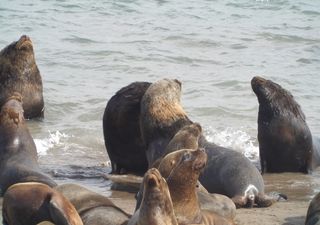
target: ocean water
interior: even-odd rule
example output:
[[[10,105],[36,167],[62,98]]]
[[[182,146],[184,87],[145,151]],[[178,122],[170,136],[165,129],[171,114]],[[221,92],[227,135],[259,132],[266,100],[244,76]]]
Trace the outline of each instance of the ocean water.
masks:
[[[72,0],[38,0],[34,1],[2,0],[0,4],[0,49],[4,47],[24,34],[29,35],[33,42],[37,63],[43,79],[45,104],[45,119],[41,121],[27,121],[30,131],[37,145],[41,167],[53,176],[59,183],[72,182],[80,183],[109,196],[111,182],[101,178],[101,174],[110,172],[110,164],[104,144],[102,125],[102,117],[107,102],[116,91],[134,81],[147,81],[152,82],[164,78],[176,78],[182,82],[182,104],[191,119],[202,124],[208,138],[218,144],[240,151],[253,161],[258,161],[257,123],[258,103],[250,85],[252,77],[258,75],[277,82],[292,93],[300,104],[307,118],[307,122],[314,136],[320,136],[320,107],[319,103],[320,91],[320,1],[303,0],[196,0],[184,1],[151,0],[86,1]],[[316,171],[311,175],[285,174],[265,177],[267,190],[289,192],[294,199],[309,200],[319,189],[320,173]]]

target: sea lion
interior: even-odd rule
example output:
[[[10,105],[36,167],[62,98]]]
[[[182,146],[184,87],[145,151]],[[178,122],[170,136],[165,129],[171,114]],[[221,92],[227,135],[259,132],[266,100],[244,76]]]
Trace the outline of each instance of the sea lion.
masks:
[[[159,165],[162,159],[168,154],[174,151],[182,149],[197,149],[198,147],[198,142],[200,137],[202,133],[202,127],[197,123],[193,123],[185,126],[178,131],[170,141],[166,147],[161,157],[156,160],[152,165],[151,167],[158,168]]]
[[[166,180],[160,175],[159,171],[155,168],[151,168],[145,173],[143,181],[144,190],[143,195],[142,202],[138,210],[134,214],[130,220],[129,219],[128,225],[178,225],[175,215],[168,186]]]
[[[301,109],[299,104],[295,100],[291,93],[286,90],[279,85],[269,80],[267,80],[261,77],[253,77],[251,81],[252,88],[258,99],[259,104],[258,123],[258,136],[260,157],[261,169],[263,173],[270,172],[270,173],[287,172],[297,172],[308,173],[311,169],[311,163],[313,147],[312,138],[309,128],[306,122],[305,116]]]
[[[142,174],[147,170],[148,165],[145,153],[145,146],[142,140],[139,126],[140,102],[143,95],[151,83],[145,82],[134,82],[125,87],[121,88],[108,102],[103,115],[103,128],[105,144],[112,166],[112,173],[117,174],[128,173]]]
[[[36,64],[32,41],[27,35],[22,35],[18,41],[12,43],[0,51],[0,107],[4,104],[6,99],[11,96],[13,92],[17,92],[21,93],[23,100],[24,118],[29,119],[44,116],[44,109],[43,90],[42,79],[38,68]]]
[[[272,201],[267,198],[264,193],[264,183],[261,175],[255,166],[244,156],[239,152],[216,145],[207,141],[202,134],[199,139],[199,147],[205,148],[208,157],[208,161],[207,165],[199,179],[202,185],[211,193],[216,193],[225,195],[233,199],[237,207],[251,206],[256,203],[259,207],[271,206]],[[143,139],[147,146],[147,158],[150,166],[157,159],[162,156],[169,142],[176,133],[183,127],[192,123],[180,104],[181,88],[181,83],[176,80],[163,79],[154,83],[147,89],[141,101],[141,108],[140,123]]]
[[[24,119],[21,97],[20,93],[14,93],[14,95],[7,99],[1,109],[0,116],[0,190],[2,196],[7,188],[15,183],[26,182],[38,182],[46,184],[52,187],[57,184],[48,176],[41,172],[37,160],[37,150],[33,139],[30,134]]]
[[[61,194],[45,184],[34,182],[29,182],[25,183],[18,183],[9,187],[4,196],[2,212],[3,216],[3,224],[17,225],[22,224],[35,225],[43,221],[48,221],[55,224],[76,225],[83,225],[81,219],[73,205]]]
[[[75,184],[63,184],[58,186],[54,188],[59,192],[63,194],[74,206],[79,214],[82,220],[84,225],[124,225],[129,218],[128,214],[118,207],[107,197],[94,192],[82,186]]]
[[[166,147],[175,134],[183,127],[192,123],[188,118],[187,115],[180,104],[181,90],[181,82],[177,80],[167,79],[162,79],[150,85],[143,96],[141,100],[140,123],[142,138],[146,146],[146,154],[149,167],[159,158],[163,155]]]
[[[305,224],[306,225],[320,225],[320,193],[318,193],[312,200],[309,205],[306,217]]]
[[[234,224],[232,221],[218,215],[210,211],[202,210],[199,203],[197,192],[197,183],[200,173],[206,165],[207,159],[207,155],[204,149],[200,148],[196,150],[185,149],[176,151],[170,154],[170,161],[176,165],[174,167],[166,179],[169,187],[175,213],[179,224]],[[160,174],[164,165],[165,164],[160,163],[159,168]],[[164,159],[165,162],[166,157]]]

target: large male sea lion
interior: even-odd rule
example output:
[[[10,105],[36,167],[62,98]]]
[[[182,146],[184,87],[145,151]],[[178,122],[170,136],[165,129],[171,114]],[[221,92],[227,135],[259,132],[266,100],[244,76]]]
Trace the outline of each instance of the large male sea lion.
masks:
[[[306,225],[320,225],[320,193],[318,193],[312,200],[309,205],[306,217],[305,224]]]
[[[8,187],[16,183],[25,182],[38,182],[46,184],[52,187],[57,184],[48,176],[41,172],[37,160],[37,152],[35,144],[30,134],[24,119],[21,97],[20,93],[15,93],[15,95],[7,99],[1,109],[0,116],[0,191],[2,196]]]
[[[187,115],[180,104],[181,90],[181,82],[177,80],[163,79],[150,85],[150,86],[146,91],[141,100],[140,126],[143,139],[146,145],[146,154],[149,165],[152,165],[154,161],[163,156],[166,147],[175,134],[183,127],[192,123],[188,118]]]
[[[142,174],[147,170],[148,166],[147,160],[145,154],[145,146],[141,138],[141,134],[139,125],[140,103],[142,96],[150,85],[148,82],[134,82],[118,91],[108,102],[104,112],[103,121],[103,129],[106,148],[112,165],[112,173],[118,174],[127,172],[131,173]]]
[[[251,81],[251,86],[259,101],[258,126],[258,136],[260,156],[261,169],[263,173],[268,172],[274,173],[279,172],[297,172],[308,173],[311,168],[312,150],[312,137],[305,119],[305,116],[300,107],[291,94],[279,85],[269,80],[267,80],[261,77],[254,77]]]
[[[38,117],[43,117],[44,113],[44,107],[43,92],[42,79],[38,68],[36,64],[33,46],[31,39],[27,36],[23,34],[18,41],[12,43],[0,51],[0,107],[4,104],[6,99],[11,96],[13,92],[17,92],[21,93],[23,100],[24,117],[28,119]]]
[[[81,219],[73,205],[61,194],[45,184],[33,182],[29,182],[25,183],[18,183],[9,187],[4,196],[2,212],[3,218],[3,224],[17,225],[22,224],[35,225],[43,221],[49,221],[55,224],[72,225],[83,225]]]
[[[214,224],[218,225],[227,224],[233,224],[233,222],[210,211],[202,210],[199,203],[197,192],[197,183],[200,173],[206,165],[207,160],[207,156],[204,149],[199,149],[195,150],[179,150],[170,154],[170,161],[176,164],[166,179],[169,187],[175,213],[179,224]],[[160,174],[164,165],[160,162],[159,168]]]
[[[129,215],[117,206],[107,197],[94,192],[86,188],[76,184],[63,184],[58,186],[54,188],[59,192],[63,194],[74,206],[79,214],[82,220],[84,225],[125,225],[129,217]]]
[[[261,175],[255,166],[244,156],[240,153],[230,149],[224,148],[209,142],[202,136],[199,139],[199,146],[204,148],[208,156],[208,162],[206,167],[200,177],[200,183],[211,193],[216,193],[225,195],[233,199],[237,207],[251,206],[256,203],[259,207],[272,205],[272,201],[267,199],[264,194],[264,183]],[[141,101],[141,111],[140,120],[143,139],[147,145],[147,158],[150,165],[158,158],[162,156],[169,142],[176,133],[183,127],[192,123],[180,104],[181,88],[181,83],[176,80],[163,79],[152,84],[147,90]]]
[[[155,168],[150,168],[146,173],[144,177],[143,182],[144,190],[141,204],[138,210],[134,214],[130,220],[129,219],[128,225],[178,225],[173,206],[168,186],[165,179],[160,175],[159,171]]]

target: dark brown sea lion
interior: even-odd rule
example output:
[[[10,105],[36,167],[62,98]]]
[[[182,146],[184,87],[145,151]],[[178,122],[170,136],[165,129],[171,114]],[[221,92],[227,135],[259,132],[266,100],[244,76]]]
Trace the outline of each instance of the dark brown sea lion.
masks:
[[[320,225],[320,193],[318,193],[312,200],[309,205],[306,217],[305,224],[306,225]]]
[[[150,168],[146,173],[143,180],[144,191],[141,205],[129,221],[127,225],[178,225],[173,208],[173,206],[168,186],[165,179],[160,175],[159,171],[155,168]]]
[[[127,172],[131,173],[142,174],[147,170],[148,166],[147,160],[145,154],[145,146],[142,140],[139,126],[140,102],[143,95],[150,85],[148,82],[134,82],[118,91],[108,102],[103,117],[103,129],[106,148],[112,165],[112,173],[120,174]]]
[[[142,97],[141,104],[140,125],[142,137],[146,145],[146,154],[149,166],[151,165],[159,158],[163,156],[166,147],[175,134],[183,127],[192,123],[188,118],[187,115],[180,104],[181,90],[181,82],[177,80],[163,79],[150,85],[150,86]]]
[[[21,93],[23,100],[24,117],[28,119],[39,117],[43,117],[44,113],[44,107],[43,92],[42,79],[38,68],[36,64],[32,41],[28,36],[24,35],[17,41],[12,43],[0,51],[0,107],[4,104],[7,98],[11,96],[13,92],[17,92]]]
[[[268,172],[272,173],[283,172],[297,172],[308,173],[311,168],[312,150],[312,137],[305,119],[305,116],[299,105],[294,99],[290,92],[270,80],[267,80],[261,77],[254,77],[251,81],[251,86],[259,101],[258,126],[258,134],[261,168],[263,173]]]
[[[202,136],[199,139],[199,146],[204,148],[208,156],[208,162],[206,167],[200,177],[201,184],[211,193],[216,193],[225,195],[233,199],[237,207],[251,206],[255,204],[261,207],[265,207],[271,205],[272,201],[267,198],[264,194],[264,183],[261,175],[255,166],[244,156],[240,153],[230,149],[224,148],[209,142]],[[147,90],[141,101],[141,116],[140,116],[142,135],[147,147],[147,158],[150,165],[157,159],[162,156],[169,142],[176,133],[185,126],[192,124],[185,112],[180,104],[181,86],[180,81],[165,79],[153,83]]]
[[[84,225],[124,225],[129,218],[128,214],[118,207],[107,197],[94,192],[86,188],[76,184],[65,184],[54,187],[58,192],[62,193],[74,206],[79,214],[82,220]]]
[[[0,184],[1,194],[3,195],[7,188],[15,183],[28,182],[38,182],[46,184],[52,187],[57,184],[48,176],[41,172],[37,160],[37,152],[35,144],[30,134],[24,119],[21,99],[21,95],[19,93],[15,93],[15,95],[6,100],[1,109],[0,116]]]
[[[22,224],[35,225],[43,221],[49,221],[55,224],[74,225],[83,225],[81,219],[73,205],[61,194],[50,187],[44,184],[33,182],[28,182],[26,183],[18,183],[9,187],[4,196],[2,212],[3,216],[3,224],[17,225]]]
[[[166,179],[168,184],[172,200],[175,213],[179,224],[214,224],[218,225],[227,224],[234,224],[233,222],[210,211],[200,209],[200,206],[197,193],[197,183],[200,173],[206,165],[207,160],[207,156],[204,149],[198,149],[196,150],[179,150],[170,154],[170,155],[175,157],[169,158],[175,162],[175,166]],[[161,170],[164,165],[160,163],[159,170],[162,174]],[[164,160],[167,158],[165,156]]]

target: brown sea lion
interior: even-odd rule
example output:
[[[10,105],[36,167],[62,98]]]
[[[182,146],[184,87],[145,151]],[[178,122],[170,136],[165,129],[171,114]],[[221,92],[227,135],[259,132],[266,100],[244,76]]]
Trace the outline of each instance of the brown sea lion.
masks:
[[[74,225],[83,225],[81,219],[73,205],[61,194],[45,184],[33,182],[29,182],[25,183],[18,183],[9,187],[4,196],[2,212],[3,216],[3,224],[17,225],[22,224],[35,225],[43,221],[48,221],[55,224]]]
[[[175,215],[168,186],[165,179],[160,175],[159,171],[155,168],[150,168],[146,173],[143,180],[144,191],[143,195],[142,202],[139,208],[134,214],[130,220],[129,219],[128,225],[178,225]]]
[[[181,82],[177,80],[163,79],[150,85],[143,96],[141,102],[140,125],[143,140],[146,145],[146,154],[149,166],[151,165],[164,154],[166,147],[175,134],[183,127],[192,123],[188,118],[186,113],[180,105],[181,89]]]
[[[305,224],[306,225],[320,225],[320,193],[318,193],[312,200],[309,205],[306,217]]]
[[[210,211],[202,210],[199,203],[197,192],[197,183],[200,173],[206,165],[207,159],[207,155],[203,149],[189,150],[184,149],[176,151],[170,154],[172,162],[174,161],[175,166],[166,179],[169,187],[175,213],[179,224],[220,224],[235,224],[231,221]],[[160,174],[164,165],[161,163],[159,167]],[[166,157],[164,159],[165,162]]]
[[[151,167],[158,168],[159,165],[164,156],[174,151],[182,149],[197,149],[198,147],[198,142],[200,137],[202,133],[202,129],[199,123],[193,123],[185,126],[178,131],[170,141],[166,147],[161,157],[156,160],[152,165]]]
[[[74,206],[79,214],[82,220],[84,225],[124,225],[128,219],[129,215],[117,206],[107,197],[94,192],[82,186],[75,184],[65,184],[54,187],[58,192],[62,193]]]
[[[142,140],[139,126],[140,102],[143,95],[150,85],[148,82],[134,82],[127,86],[120,89],[108,102],[104,112],[103,121],[103,129],[106,148],[112,165],[112,173],[119,174],[129,172],[129,173],[142,174],[147,170],[148,166],[147,160],[145,154],[145,146]]]
[[[311,169],[312,149],[312,137],[305,119],[305,116],[300,107],[291,94],[279,85],[269,80],[267,80],[261,77],[254,77],[251,81],[251,86],[259,101],[258,126],[258,136],[260,156],[261,169],[263,173],[268,172],[272,173],[283,172],[297,172],[308,173]]]
[[[204,148],[208,156],[208,161],[207,165],[199,179],[202,185],[211,193],[216,193],[225,195],[233,199],[237,207],[251,206],[256,204],[260,207],[270,206],[273,203],[264,195],[264,183],[261,175],[255,166],[242,154],[233,150],[221,147],[207,141],[202,135],[199,139],[199,146]],[[165,79],[153,83],[147,90],[141,101],[141,114],[140,116],[142,136],[147,146],[147,158],[150,165],[157,159],[163,155],[167,145],[174,135],[183,127],[192,123],[188,117],[180,104],[181,88],[181,82],[174,80]]]
[[[36,64],[32,41],[28,36],[24,35],[17,41],[12,43],[0,51],[0,107],[4,104],[7,98],[11,96],[13,92],[17,92],[21,93],[23,100],[24,117],[28,119],[44,116],[44,107],[43,92],[42,79],[38,68]]]
[[[57,184],[48,176],[41,172],[37,160],[37,150],[33,139],[30,134],[24,119],[21,97],[20,93],[15,93],[15,95],[6,100],[1,109],[0,116],[0,186],[1,194],[3,195],[7,188],[15,183],[28,182],[38,182],[46,184],[52,187]]]

